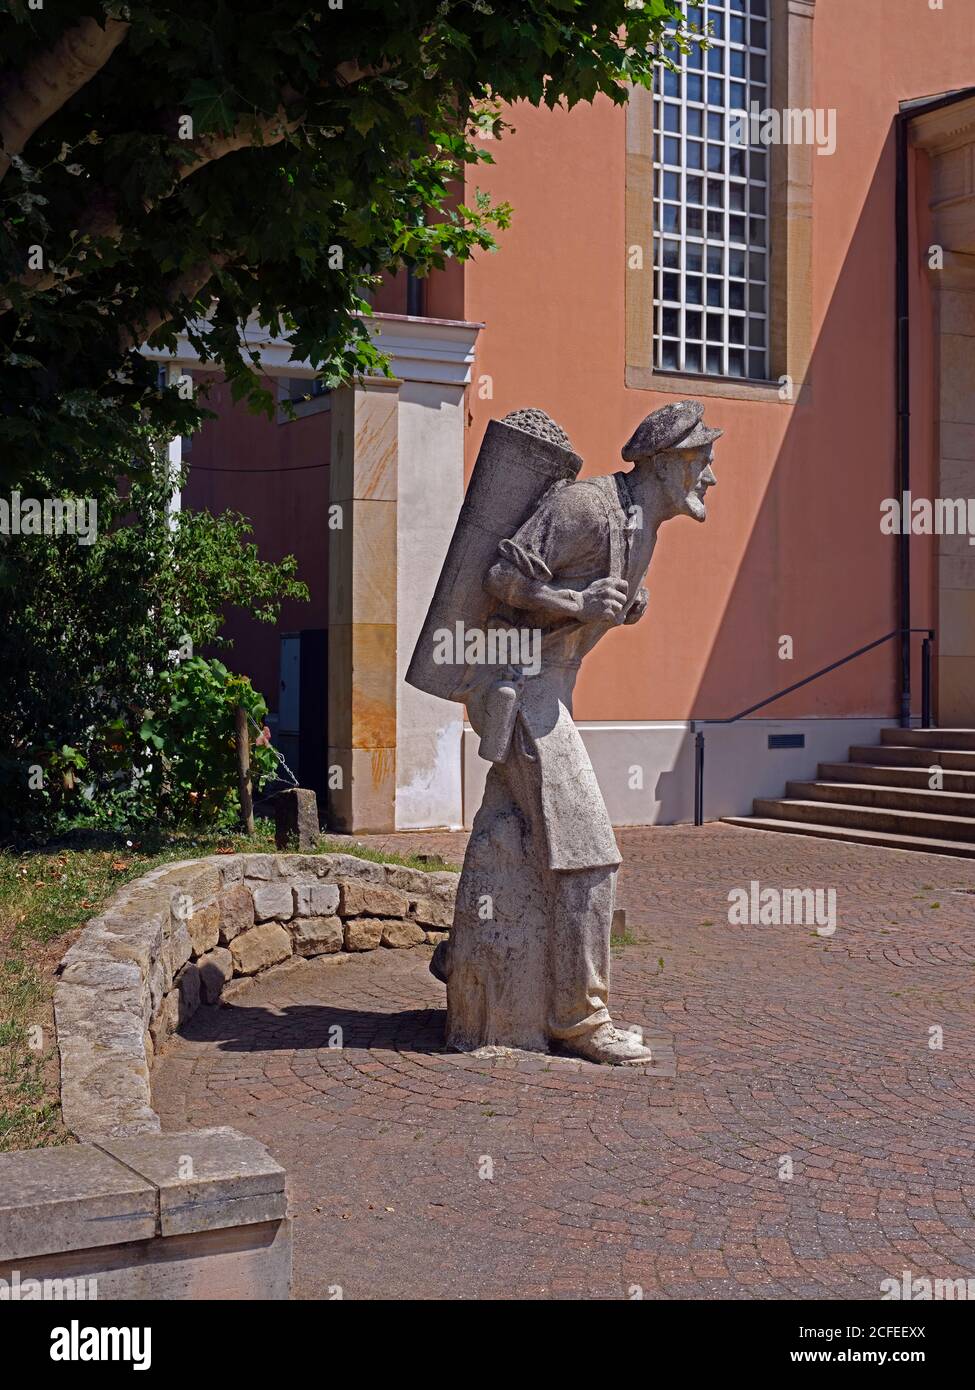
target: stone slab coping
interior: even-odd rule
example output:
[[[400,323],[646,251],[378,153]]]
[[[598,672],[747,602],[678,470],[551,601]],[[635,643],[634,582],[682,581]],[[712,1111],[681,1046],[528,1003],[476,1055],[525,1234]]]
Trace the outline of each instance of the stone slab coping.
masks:
[[[58,1148],[21,1151],[0,1155],[0,1261],[278,1220],[287,1216],[284,1169],[274,1161],[261,1143],[226,1126],[211,1129],[113,1138]]]

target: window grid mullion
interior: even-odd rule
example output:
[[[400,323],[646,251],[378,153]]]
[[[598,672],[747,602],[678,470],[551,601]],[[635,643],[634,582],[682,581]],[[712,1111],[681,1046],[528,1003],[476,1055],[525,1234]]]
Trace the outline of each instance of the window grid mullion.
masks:
[[[713,17],[720,22],[711,50],[701,55],[701,68],[690,69],[684,56],[678,81],[661,70],[652,106],[655,115],[654,266],[654,361],[656,369],[713,375],[716,364],[723,376],[768,378],[768,260],[770,248],[769,165],[767,146],[753,154],[747,138],[741,147],[732,145],[728,114],[748,111],[751,100],[766,105],[769,71],[768,0],[716,0],[706,5],[684,4],[685,15],[699,23]],[[709,145],[721,144],[721,169],[711,171]],[[720,273],[712,275],[708,250],[720,250]],[[722,342],[712,342],[708,324],[720,320]],[[700,200],[692,205],[688,184],[694,178],[701,189]],[[691,167],[691,143],[702,151],[700,169]],[[709,116],[719,116],[720,142],[714,141]],[[700,131],[691,132],[691,113],[700,112]],[[709,232],[712,220],[722,228],[720,242]],[[741,208],[732,208],[732,195],[740,192]],[[741,332],[743,342],[732,342],[732,327]],[[720,188],[720,214],[711,200]],[[719,306],[709,302],[715,292],[721,293]],[[739,147],[743,153],[738,161],[731,157]],[[744,272],[732,279],[732,269]]]

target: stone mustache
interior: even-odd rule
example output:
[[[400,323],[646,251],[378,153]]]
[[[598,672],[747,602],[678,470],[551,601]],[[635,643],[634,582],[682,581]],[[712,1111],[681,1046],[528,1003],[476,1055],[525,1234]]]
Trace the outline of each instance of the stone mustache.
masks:
[[[633,470],[578,481],[582,461],[559,426],[539,409],[522,409],[488,425],[452,540],[406,679],[418,689],[465,704],[483,756],[492,764],[466,852],[451,937],[436,950],[430,969],[447,985],[447,1045],[459,1051],[511,1047],[545,1052],[553,1044],[597,1063],[645,1063],[652,1059],[637,1030],[616,1030],[608,1010],[610,940],[619,852],[588,754],[572,718],[573,689],[581,661],[610,629],[638,621],[648,607],[644,581],[661,522],[683,514],[703,522],[713,444],[721,432],[704,426],[702,405],[682,400],[654,412],[641,423],[621,453]],[[461,633],[476,635],[473,643],[453,639]],[[525,661],[526,632],[533,659]]]

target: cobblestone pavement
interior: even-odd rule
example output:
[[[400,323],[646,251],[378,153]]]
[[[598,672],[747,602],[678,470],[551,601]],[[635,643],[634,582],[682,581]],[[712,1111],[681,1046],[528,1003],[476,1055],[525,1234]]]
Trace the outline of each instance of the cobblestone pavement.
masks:
[[[153,1091],[166,1128],[230,1124],[263,1140],[287,1169],[295,1221],[297,1297],[324,1298],[338,1285],[346,1298],[626,1298],[639,1285],[645,1298],[878,1298],[885,1277],[975,1277],[975,895],[975,864],[716,825],[623,831],[619,903],[627,910],[627,943],[615,954],[611,1001],[616,1017],[672,1044],[676,1073],[662,1041],[658,1074],[522,1054],[491,1062],[440,1051],[445,991],[427,972],[428,947],[302,962],[256,982],[229,1004],[202,1010],[157,1062]],[[829,938],[809,926],[735,926],[728,923],[728,892],[755,879],[764,886],[836,888],[837,928]],[[427,849],[459,862],[464,837],[431,834],[363,838],[391,849]],[[327,1046],[335,1023],[344,1031],[344,1050]]]

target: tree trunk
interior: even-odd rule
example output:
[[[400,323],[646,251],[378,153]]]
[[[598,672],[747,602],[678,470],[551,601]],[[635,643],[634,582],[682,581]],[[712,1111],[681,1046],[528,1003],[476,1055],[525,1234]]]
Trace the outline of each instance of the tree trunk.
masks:
[[[255,823],[253,811],[253,799],[250,769],[250,743],[246,710],[241,706],[237,706],[235,713],[236,741],[238,768],[239,794],[241,806],[242,819],[247,833],[253,835],[255,831]]]

